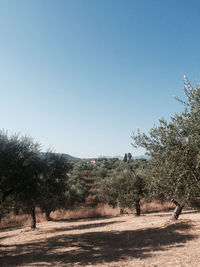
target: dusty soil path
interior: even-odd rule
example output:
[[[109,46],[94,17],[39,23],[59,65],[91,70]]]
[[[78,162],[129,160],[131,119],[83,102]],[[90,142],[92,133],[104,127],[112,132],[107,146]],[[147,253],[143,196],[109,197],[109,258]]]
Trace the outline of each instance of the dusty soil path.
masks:
[[[200,266],[200,213],[189,211],[185,211],[178,222],[173,222],[169,221],[171,214],[170,212],[149,214],[136,217],[133,215],[127,215],[116,217],[96,219],[88,219],[73,221],[65,221],[47,222],[38,224],[38,228],[34,231],[27,227],[19,229],[1,230],[0,235],[0,266],[103,266],[117,267],[130,266],[137,267],[146,266],[167,266],[196,267]]]

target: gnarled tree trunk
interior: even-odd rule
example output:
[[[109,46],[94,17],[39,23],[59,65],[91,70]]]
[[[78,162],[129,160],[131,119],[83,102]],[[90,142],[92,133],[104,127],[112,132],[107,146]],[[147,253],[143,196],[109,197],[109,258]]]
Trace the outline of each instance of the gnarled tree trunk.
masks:
[[[185,205],[183,205],[179,203],[174,199],[171,200],[176,206],[173,213],[172,218],[172,220],[178,220],[179,216],[181,213],[184,206]]]
[[[19,208],[17,207],[15,207],[14,210],[15,215],[19,215]]]
[[[138,216],[140,216],[141,212],[140,204],[140,200],[138,200],[140,199],[136,200],[135,204],[136,214]]]
[[[51,221],[51,219],[50,215],[51,211],[46,211],[45,213],[46,219],[47,221]]]
[[[31,215],[32,221],[31,228],[34,229],[36,228],[36,218],[35,211],[35,207],[31,208]]]

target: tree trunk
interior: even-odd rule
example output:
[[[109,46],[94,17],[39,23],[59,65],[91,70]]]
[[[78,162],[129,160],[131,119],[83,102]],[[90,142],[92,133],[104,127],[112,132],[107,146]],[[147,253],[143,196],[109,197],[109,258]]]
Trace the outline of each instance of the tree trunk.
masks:
[[[123,215],[124,213],[124,209],[122,208],[120,208],[120,215]]]
[[[50,215],[51,211],[46,211],[45,213],[46,219],[47,221],[51,221],[51,219]]]
[[[136,214],[138,216],[140,216],[141,212],[140,205],[140,200],[136,200],[135,204]]]
[[[31,228],[34,229],[36,228],[36,218],[35,211],[35,207],[31,208],[31,215],[32,221]]]
[[[176,206],[173,213],[172,218],[172,220],[178,220],[179,216],[181,213],[184,206],[185,205],[182,205],[175,200],[173,199],[171,200]]]
[[[15,215],[19,215],[19,208],[17,207],[15,207],[14,210]]]

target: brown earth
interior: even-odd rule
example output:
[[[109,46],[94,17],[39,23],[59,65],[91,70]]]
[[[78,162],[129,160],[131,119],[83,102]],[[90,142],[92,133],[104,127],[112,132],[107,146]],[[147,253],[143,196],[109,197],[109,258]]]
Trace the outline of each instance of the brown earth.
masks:
[[[37,230],[32,230],[27,226],[20,228],[2,229],[0,235],[0,266],[89,266],[108,266],[116,267],[131,266],[135,267],[166,266],[173,266],[189,267],[200,266],[200,213],[193,211],[185,211],[180,217],[179,221],[175,222],[170,221],[171,212],[162,212],[143,215],[140,218],[133,215],[126,215],[114,217],[109,217],[97,219],[86,219],[70,221],[66,220],[39,223]]]

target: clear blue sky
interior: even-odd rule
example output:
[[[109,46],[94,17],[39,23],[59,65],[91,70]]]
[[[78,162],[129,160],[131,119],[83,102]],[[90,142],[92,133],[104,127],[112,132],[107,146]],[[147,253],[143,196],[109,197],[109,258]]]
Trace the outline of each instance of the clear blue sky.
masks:
[[[8,130],[10,134],[19,132],[23,135],[29,135],[42,144],[44,150],[51,145],[56,151],[70,154],[79,157],[95,157],[101,155],[124,155],[125,151],[137,155],[143,152],[131,147],[131,134],[138,128],[145,132],[155,124],[161,116],[168,118],[176,112],[181,111],[183,107],[173,98],[173,94],[183,98],[183,75],[186,74],[192,83],[196,79],[200,81],[200,0],[195,0],[92,0],[9,0],[0,0],[0,128]]]

